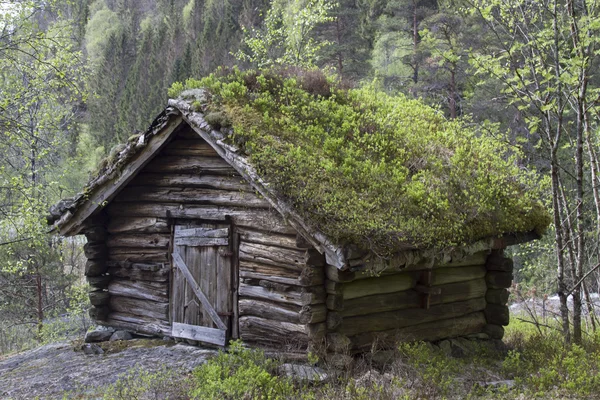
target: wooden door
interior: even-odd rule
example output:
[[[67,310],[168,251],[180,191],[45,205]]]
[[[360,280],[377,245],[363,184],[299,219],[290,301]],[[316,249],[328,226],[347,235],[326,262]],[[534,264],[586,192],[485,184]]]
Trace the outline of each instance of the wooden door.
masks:
[[[173,267],[171,304],[172,326],[172,336],[224,346],[229,338],[232,324],[233,306],[231,232],[230,226],[218,224],[203,224],[195,226],[174,226],[172,259]]]

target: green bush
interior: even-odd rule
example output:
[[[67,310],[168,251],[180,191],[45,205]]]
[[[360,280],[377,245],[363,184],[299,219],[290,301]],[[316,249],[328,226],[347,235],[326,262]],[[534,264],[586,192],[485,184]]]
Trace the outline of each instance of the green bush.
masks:
[[[280,399],[287,399],[297,395],[295,388],[290,380],[280,377],[275,374],[277,364],[274,360],[267,359],[261,351],[244,348],[240,341],[232,342],[227,352],[220,352],[217,356],[195,370],[193,374],[194,388],[191,392],[191,397],[195,399],[267,399],[271,400]]]

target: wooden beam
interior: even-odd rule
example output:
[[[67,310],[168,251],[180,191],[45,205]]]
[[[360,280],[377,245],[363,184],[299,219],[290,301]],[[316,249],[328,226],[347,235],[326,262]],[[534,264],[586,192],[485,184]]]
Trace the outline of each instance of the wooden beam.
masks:
[[[204,342],[214,344],[220,346],[225,346],[226,342],[226,331],[222,329],[218,329],[175,322],[172,322],[172,336],[175,337]]]

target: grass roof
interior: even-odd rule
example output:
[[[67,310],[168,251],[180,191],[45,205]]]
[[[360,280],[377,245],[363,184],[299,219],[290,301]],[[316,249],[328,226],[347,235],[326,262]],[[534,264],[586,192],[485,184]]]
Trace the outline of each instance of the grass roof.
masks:
[[[536,174],[519,168],[517,155],[498,140],[464,120],[448,120],[438,111],[417,100],[400,95],[392,96],[373,88],[345,89],[317,71],[296,70],[249,72],[234,70],[226,73],[222,71],[200,80],[188,80],[185,85],[175,84],[169,94],[175,95],[185,88],[206,88],[211,95],[194,105],[205,114],[207,121],[217,128],[232,127],[227,140],[240,147],[275,192],[290,203],[306,221],[339,243],[351,243],[384,255],[406,247],[446,247],[470,243],[482,238],[509,233],[536,231],[540,234],[549,225],[549,216],[539,199],[541,195]]]

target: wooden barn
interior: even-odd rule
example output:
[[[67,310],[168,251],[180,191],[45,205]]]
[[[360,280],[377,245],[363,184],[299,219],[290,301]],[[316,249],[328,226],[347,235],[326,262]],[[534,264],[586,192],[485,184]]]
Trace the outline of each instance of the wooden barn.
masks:
[[[173,99],[148,130],[117,150],[78,197],[60,202],[51,211],[50,221],[62,236],[85,234],[86,275],[91,288],[92,317],[98,324],[125,329],[143,335],[166,336],[222,346],[232,339],[241,338],[244,342],[262,347],[298,350],[323,346],[334,352],[361,352],[399,340],[437,340],[453,337],[503,338],[503,326],[509,324],[508,291],[512,281],[513,263],[503,252],[507,246],[537,238],[534,232],[500,234],[445,251],[409,247],[384,259],[351,243],[338,243],[309,222],[256,171],[248,156],[226,140],[224,134],[206,122],[205,114],[188,100]]]

